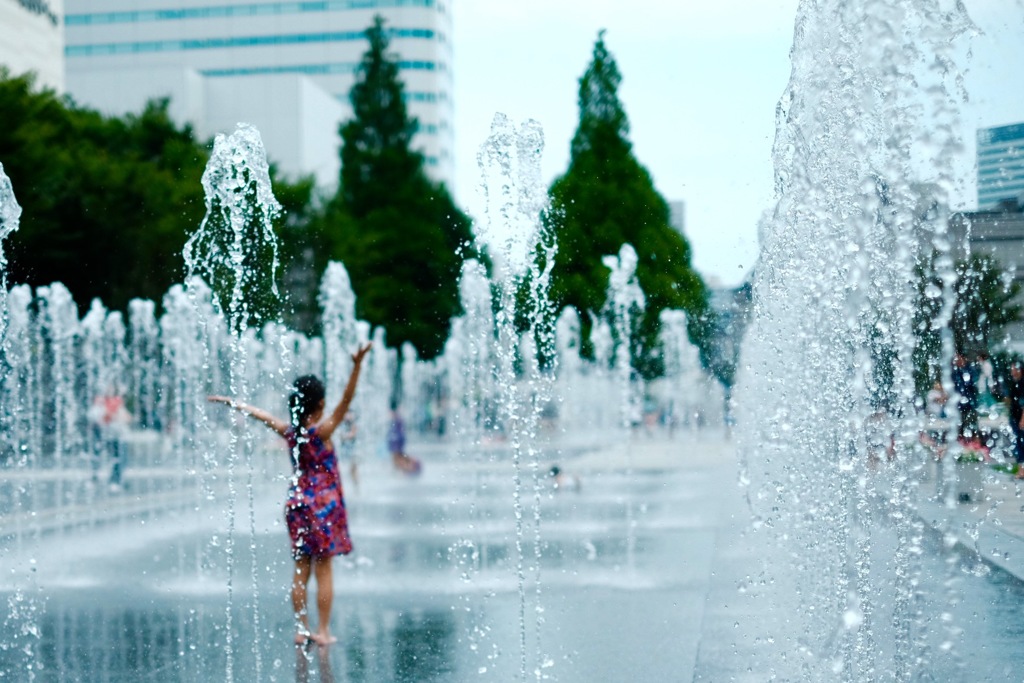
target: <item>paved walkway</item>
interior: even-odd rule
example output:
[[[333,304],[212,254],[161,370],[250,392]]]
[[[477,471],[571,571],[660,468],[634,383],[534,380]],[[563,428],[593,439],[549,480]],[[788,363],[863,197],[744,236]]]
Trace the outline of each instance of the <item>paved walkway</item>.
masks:
[[[982,494],[975,499],[961,502],[958,495],[942,496],[939,483],[944,474],[932,468],[922,485],[922,494],[918,508],[922,521],[936,530],[947,530],[956,534],[958,546],[965,551],[977,553],[981,560],[1024,581],[1024,480],[1017,480],[1012,475],[982,465]]]
[[[480,680],[479,667],[488,666],[491,680],[514,680],[523,641],[532,664],[537,653],[551,660],[553,677],[562,681],[643,680],[694,681],[836,680],[820,653],[832,651],[827,643],[807,646],[797,597],[815,566],[798,570],[789,554],[772,553],[776,540],[766,525],[755,529],[737,475],[735,444],[716,431],[665,434],[597,437],[542,448],[540,470],[556,463],[582,481],[579,493],[542,495],[543,581],[517,585],[511,501],[513,486],[506,444],[497,443],[474,458],[455,455],[451,444],[411,444],[426,464],[422,478],[411,480],[394,474],[384,458],[367,461],[362,487],[350,489],[350,521],[358,546],[357,556],[339,564],[337,627],[345,647],[333,651],[339,680],[426,680],[430,676],[405,673],[410,660],[421,670],[434,662],[438,680]],[[224,544],[211,543],[214,521],[197,529],[179,515],[147,523],[145,534],[113,528],[100,539],[69,534],[33,554],[32,584],[46,597],[37,620],[44,634],[67,634],[41,644],[49,671],[76,664],[69,681],[90,662],[83,651],[112,669],[110,681],[224,680],[221,589],[228,583]],[[240,633],[256,633],[265,665],[290,652],[291,614],[281,596],[293,569],[281,542],[280,499],[284,484],[278,481],[256,518],[257,543],[247,543],[245,515],[237,520],[233,620]],[[994,472],[985,483],[984,502],[945,505],[924,499],[918,508],[921,518],[936,528],[955,531],[965,548],[980,549],[985,560],[1021,578],[1014,564],[1024,557],[1021,488],[1007,475]],[[935,619],[920,626],[941,637],[938,616],[949,609],[944,573],[937,582],[923,574],[923,583],[939,600],[920,607]],[[1003,631],[1015,621],[1019,602],[1006,601],[1011,616],[990,618],[996,600],[965,591],[963,601]],[[1014,650],[960,615],[955,617],[972,638],[1006,654]],[[248,595],[262,594],[259,629],[248,609]],[[246,647],[235,650],[239,672],[255,666]],[[920,664],[934,680],[956,680],[928,662]],[[154,624],[129,641],[122,636],[129,624]],[[1021,680],[1015,674],[978,676],[982,680]],[[128,655],[145,652],[145,671]],[[922,487],[922,498],[938,486],[931,478]],[[187,645],[198,650],[185,659],[177,654]],[[970,667],[975,651],[959,646]],[[527,481],[524,502],[533,501]],[[491,660],[495,647],[506,655]]]
[[[983,561],[1024,581],[1024,480],[1017,480],[1012,475],[983,464],[981,481],[982,493],[971,500],[959,501],[958,489],[948,498],[942,494],[939,479],[945,475],[934,467],[924,473],[918,506],[918,513],[924,524],[937,531],[950,531],[956,535],[959,547],[964,551],[977,553]],[[572,466],[583,472],[590,471],[635,469],[640,471],[721,464],[735,471],[736,459],[734,443],[713,430],[705,432],[680,432],[675,439],[639,435],[627,444],[618,443],[602,447],[578,447],[582,454],[572,460]],[[745,508],[735,507],[728,515],[739,520],[745,513]]]
[[[705,598],[699,613],[698,646],[691,670],[680,673],[679,680],[757,682],[767,680],[771,671],[787,680],[832,680],[828,668],[798,677],[793,663],[808,652],[801,643],[786,639],[800,619],[794,612],[804,579],[798,571],[788,570],[771,557],[771,533],[755,529],[744,496],[746,489],[738,485],[735,443],[712,433],[681,433],[676,440],[636,438],[628,444],[595,448],[568,461],[585,479],[604,470],[634,470],[685,469],[708,474],[704,484],[714,489],[700,517],[714,532],[714,542],[707,546],[706,575],[700,581],[698,590]],[[917,511],[920,520],[937,533],[954,533],[960,549],[1024,583],[1024,485],[1010,475],[985,466],[982,493],[975,501],[958,502],[956,495],[938,498],[938,473],[930,472],[922,483]],[[963,585],[961,598],[978,614],[989,615],[998,632],[1011,626],[995,613],[1008,608],[1017,598],[978,592],[973,585]],[[979,680],[1020,680],[1016,672],[1002,672],[991,651],[982,657],[990,668]],[[980,666],[974,645],[969,645],[960,635],[955,649],[968,668]],[[973,639],[986,639],[977,621],[959,613],[953,620]],[[937,662],[921,666],[942,680],[950,672]],[[940,594],[929,606],[934,614],[949,608]],[[921,627],[934,636],[943,630],[938,623],[929,622]],[[927,591],[936,591],[933,575],[929,574]],[[807,661],[808,668],[823,663]]]

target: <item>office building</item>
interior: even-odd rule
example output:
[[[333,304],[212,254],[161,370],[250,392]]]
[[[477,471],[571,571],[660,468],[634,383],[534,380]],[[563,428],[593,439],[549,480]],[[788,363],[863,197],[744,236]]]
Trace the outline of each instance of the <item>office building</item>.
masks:
[[[977,132],[978,202],[978,209],[982,211],[996,209],[1003,202],[1017,203],[1024,202],[1024,122],[1011,125],[981,129]]]
[[[991,256],[1012,279],[1021,286],[1022,291],[1015,303],[1024,307],[1024,204],[1008,200],[1000,203],[999,208],[993,210],[957,213],[951,216],[949,223],[951,241],[954,247],[954,257],[963,258],[969,253]],[[1024,318],[1008,325],[1004,331],[1009,343],[1009,348],[1018,353],[1024,353]]]
[[[428,174],[451,185],[453,177],[453,131],[451,19],[449,0],[319,0],[315,1],[199,0],[171,3],[166,0],[66,0],[66,57],[68,90],[78,102],[113,115],[140,110],[148,99],[170,97],[170,113],[177,121],[192,123],[201,138],[232,130],[242,120],[259,128],[270,158],[288,175],[313,173],[321,187],[336,185],[340,167],[338,126],[351,115],[349,95],[361,57],[369,47],[364,33],[379,13],[389,33],[390,49],[399,62],[409,112],[420,124],[412,146],[424,153]]]
[[[12,76],[19,76],[31,72],[36,75],[35,85],[39,89],[52,89],[59,93],[64,92],[63,34],[61,20],[63,9],[63,0],[2,0],[0,4],[0,66],[5,67]]]

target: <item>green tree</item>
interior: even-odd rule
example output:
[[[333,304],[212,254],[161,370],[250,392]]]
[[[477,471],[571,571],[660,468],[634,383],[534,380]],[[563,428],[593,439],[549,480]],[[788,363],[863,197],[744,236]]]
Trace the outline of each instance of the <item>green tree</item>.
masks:
[[[1007,324],[1020,319],[1021,305],[1013,303],[1020,293],[1020,285],[1012,280],[991,255],[974,254],[956,263],[955,300],[951,318],[955,347],[969,354],[990,350],[997,334]]]
[[[603,30],[595,43],[592,60],[579,83],[579,124],[572,141],[569,168],[550,188],[551,207],[543,219],[556,236],[558,245],[550,292],[556,311],[571,305],[580,313],[585,340],[589,334],[589,313],[598,313],[604,306],[610,271],[602,264],[602,256],[617,254],[622,244],[631,243],[638,256],[637,277],[648,303],[632,344],[635,367],[646,377],[656,376],[662,369],[657,343],[659,313],[666,308],[686,310],[691,338],[698,344],[705,364],[709,359],[710,318],[704,282],[690,265],[690,248],[685,238],[670,226],[668,205],[656,190],[648,172],[635,158],[629,138],[629,122],[617,93],[622,77],[604,42]]]
[[[948,328],[952,335],[955,350],[973,356],[981,352],[992,352],[997,344],[997,336],[1005,325],[1019,319],[1022,311],[1021,306],[1015,302],[1021,291],[1020,285],[1010,279],[992,256],[972,253],[968,258],[957,260],[953,265],[953,299]],[[942,336],[944,327],[940,322],[946,291],[944,280],[937,265],[938,255],[933,252],[916,268],[916,291],[913,324],[915,338],[913,354],[915,390],[919,396],[924,396],[941,371]]]
[[[319,311],[317,296],[320,277],[330,257],[322,245],[326,243],[325,233],[324,204],[317,192],[314,179],[309,175],[290,182],[281,181],[276,167],[272,164],[270,169],[273,182],[275,196],[282,208],[282,217],[274,224],[279,240],[279,257],[281,266],[282,292],[285,303],[284,320],[292,328],[312,335],[318,331]]]
[[[0,79],[0,118],[6,123],[0,130],[0,154],[24,211],[20,229],[11,242],[11,282],[39,285],[61,280],[75,296],[83,311],[93,297],[99,297],[110,307],[123,309],[134,296],[158,299],[181,274],[181,251],[187,226],[198,224],[203,214],[203,195],[200,180],[207,155],[195,142],[189,129],[174,127],[167,115],[167,102],[151,102],[141,114],[109,119],[93,111],[77,108],[48,91],[34,92],[31,77]]]
[[[111,118],[81,107],[49,90],[35,91],[32,76],[10,78],[0,73],[0,156],[23,210],[19,231],[10,238],[9,283],[42,286],[60,280],[70,289],[83,313],[95,297],[111,308],[124,311],[132,298],[147,298],[159,302],[169,287],[182,278],[182,247],[200,222],[206,210],[201,178],[209,156],[209,146],[197,141],[190,127],[176,125],[168,116],[168,100],[149,102],[141,113]],[[280,217],[276,230],[309,212],[309,181],[290,184],[277,180],[274,189],[288,198],[285,208],[293,213]]]
[[[365,320],[386,330],[389,345],[397,348],[410,341],[423,359],[433,358],[441,352],[449,332],[450,319],[461,312],[457,285],[463,258],[469,255],[471,236],[470,221],[455,205],[446,188],[425,176],[423,155],[409,147],[418,123],[407,115],[397,61],[388,51],[388,35],[379,15],[366,33],[370,46],[362,58],[350,96],[355,116],[341,127],[341,183],[337,199],[328,210],[333,254],[346,265],[357,297],[357,314]]]

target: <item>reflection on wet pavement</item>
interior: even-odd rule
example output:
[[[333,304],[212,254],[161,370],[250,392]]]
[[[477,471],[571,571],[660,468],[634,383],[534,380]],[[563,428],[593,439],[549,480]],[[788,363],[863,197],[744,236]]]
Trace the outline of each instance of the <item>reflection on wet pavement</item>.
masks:
[[[586,472],[580,492],[540,490],[542,525],[537,554],[525,537],[527,616],[522,622],[510,480],[500,463],[482,467],[437,461],[419,480],[400,479],[368,466],[362,487],[349,501],[356,551],[335,563],[335,598],[332,629],[339,642],[326,648],[293,646],[294,624],[286,592],[292,567],[281,519],[281,491],[270,488],[259,493],[255,538],[237,535],[231,623],[232,680],[327,682],[517,680],[520,671],[522,642],[527,642],[528,673],[559,681],[644,680],[754,680],[794,654],[800,640],[786,630],[783,562],[772,566],[767,535],[753,532],[736,483],[732,458],[681,456],[683,466],[625,471],[611,468]],[[226,545],[221,521],[176,514],[49,538],[21,559],[32,569],[2,559],[0,578],[30,575],[30,581],[0,583],[0,599],[9,608],[0,630],[0,680],[87,683],[224,681],[228,663]],[[981,680],[1014,680],[1014,653],[1023,635],[1017,619],[1024,591],[1018,583],[965,562],[955,573],[963,600],[953,607],[953,619],[962,632],[954,657],[936,657],[925,668],[941,681],[969,669]],[[921,641],[937,637],[948,602],[951,571],[938,548],[930,547],[921,569]]]

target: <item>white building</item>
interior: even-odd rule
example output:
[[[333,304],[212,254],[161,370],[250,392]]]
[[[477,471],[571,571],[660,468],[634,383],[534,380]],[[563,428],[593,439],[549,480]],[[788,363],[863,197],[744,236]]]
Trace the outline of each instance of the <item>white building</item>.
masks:
[[[1009,201],[1011,205],[1024,201],[1024,122],[1011,125],[979,129],[977,135],[978,195],[978,209],[982,211],[996,209],[1000,203]]]
[[[391,50],[398,58],[410,115],[419,119],[419,131],[412,145],[425,154],[428,173],[450,185],[454,177],[451,20],[449,0],[315,0],[311,1],[217,0],[66,0],[66,56],[68,89],[77,102],[113,115],[139,111],[148,99],[170,97],[170,114],[180,122],[191,122],[201,139],[233,130],[237,122],[245,121],[259,128],[270,158],[288,175],[313,173],[324,188],[336,185],[340,167],[338,126],[352,114],[348,97],[360,59],[369,47],[364,33],[378,13],[384,18]]]
[[[1,0],[0,5],[0,65],[6,68],[14,77],[33,71],[36,75],[36,87],[52,89],[59,93],[64,92],[63,33],[60,19],[63,12],[63,0]]]

